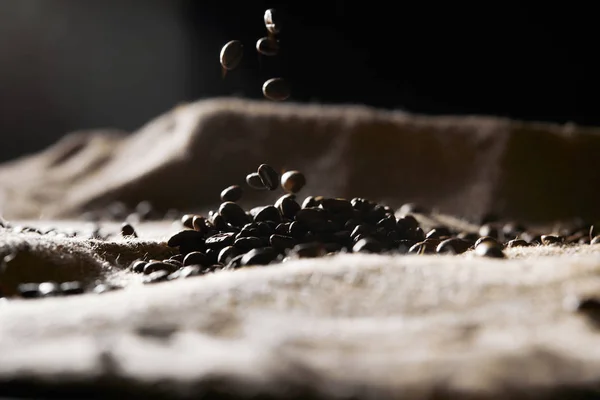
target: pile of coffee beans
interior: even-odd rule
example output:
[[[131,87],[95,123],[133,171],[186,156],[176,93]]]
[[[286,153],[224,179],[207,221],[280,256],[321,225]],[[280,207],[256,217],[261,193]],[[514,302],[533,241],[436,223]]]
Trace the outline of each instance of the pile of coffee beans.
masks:
[[[278,55],[280,51],[280,40],[277,38],[281,31],[282,25],[282,16],[274,9],[267,9],[264,14],[264,24],[268,35],[257,40],[255,48],[260,56],[273,57]],[[239,66],[243,58],[244,51],[244,47],[241,41],[237,40],[231,40],[222,47],[220,54],[220,61],[222,68],[223,77],[225,77],[228,71],[233,70]],[[267,99],[275,101],[283,101],[289,98],[290,94],[290,87],[286,80],[280,77],[273,77],[264,82],[262,89],[263,94]]]
[[[286,171],[280,176],[274,168],[267,164],[260,164],[257,170],[246,175],[246,183],[251,190],[264,191],[282,190],[282,195],[273,203],[245,210],[238,203],[244,195],[244,188],[235,184],[226,188],[220,194],[221,203],[218,209],[210,211],[206,215],[186,214],[181,219],[182,229],[168,239],[167,244],[179,253],[167,259],[138,259],[128,267],[131,272],[142,275],[142,281],[147,284],[190,277],[225,270],[287,262],[291,259],[320,257],[341,253],[372,253],[396,255],[411,254],[462,254],[470,250],[474,256],[505,259],[505,248],[536,246],[566,246],[576,244],[600,244],[600,235],[594,236],[594,226],[582,222],[549,235],[540,235],[517,223],[502,223],[491,217],[483,220],[477,232],[460,231],[451,226],[439,225],[424,232],[417,217],[428,214],[424,208],[412,203],[403,205],[396,216],[391,207],[363,198],[344,199],[309,195],[300,203],[297,196],[307,183],[306,178],[300,171]],[[77,294],[85,292],[105,293],[117,288],[100,282],[85,289],[79,282],[24,283],[18,287],[22,298],[34,298]],[[105,240],[112,235],[99,235],[99,225],[87,232],[61,232],[55,229],[40,230],[32,227],[14,226],[0,220],[0,228],[19,232]],[[126,221],[121,226],[120,235],[125,238],[136,238],[137,234],[133,224]],[[127,215],[126,210],[122,209],[120,215]],[[10,262],[8,255],[2,262]],[[143,209],[150,209],[148,202]]]

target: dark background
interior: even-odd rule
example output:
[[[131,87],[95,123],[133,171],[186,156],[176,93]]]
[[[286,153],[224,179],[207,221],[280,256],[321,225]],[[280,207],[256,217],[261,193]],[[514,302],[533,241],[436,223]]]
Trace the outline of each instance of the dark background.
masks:
[[[283,76],[291,82],[293,93],[290,101],[330,103],[358,103],[430,114],[489,114],[523,119],[600,125],[597,101],[596,33],[592,10],[547,6],[541,8],[486,6],[458,8],[452,1],[438,4],[425,2],[285,1],[115,0],[91,1],[68,0],[0,0],[0,161],[45,148],[66,132],[82,129],[114,127],[131,131],[181,102],[217,96],[241,96],[260,99],[262,82],[272,76]],[[255,41],[266,33],[263,23],[264,9],[273,7],[287,15],[280,38],[282,51],[278,59],[259,58],[254,49]],[[222,79],[218,56],[222,45],[232,39],[242,40],[247,50],[242,66]]]

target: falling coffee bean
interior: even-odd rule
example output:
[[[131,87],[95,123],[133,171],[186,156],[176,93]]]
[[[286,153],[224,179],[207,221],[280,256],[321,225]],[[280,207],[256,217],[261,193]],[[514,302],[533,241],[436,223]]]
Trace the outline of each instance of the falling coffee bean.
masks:
[[[282,78],[273,78],[268,80],[264,83],[262,88],[263,94],[267,99],[275,101],[283,101],[289,98],[290,94],[290,88],[287,82]]]
[[[281,186],[284,191],[291,193],[298,193],[306,184],[306,180],[305,176],[301,172],[293,170],[294,171],[288,171],[281,175]]]
[[[243,194],[243,189],[239,186],[237,185],[233,185],[228,187],[221,192],[220,197],[222,202],[236,202],[240,200]]]
[[[262,182],[265,187],[272,191],[277,189],[279,185],[279,175],[272,167],[267,164],[261,164],[258,168],[257,172]]]
[[[264,20],[265,26],[269,33],[274,34],[279,34],[281,29],[281,23],[282,25],[281,19],[278,12],[274,9],[266,9],[264,16]]]
[[[220,53],[220,62],[222,66],[225,70],[232,70],[236,68],[240,63],[243,57],[243,44],[238,40],[232,40],[225,44],[222,49]]]
[[[256,49],[259,54],[267,56],[274,56],[278,54],[279,50],[279,43],[276,39],[268,37],[263,37],[257,41],[256,45]]]
[[[246,183],[252,188],[258,190],[265,190],[267,189],[263,183],[258,173],[254,173],[248,174],[246,177]]]

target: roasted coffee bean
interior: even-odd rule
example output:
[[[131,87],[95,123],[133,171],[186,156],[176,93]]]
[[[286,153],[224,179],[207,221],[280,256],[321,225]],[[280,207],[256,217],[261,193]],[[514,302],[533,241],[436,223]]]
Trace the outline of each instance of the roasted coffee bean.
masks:
[[[290,224],[289,229],[289,235],[293,237],[294,239],[299,240],[305,237],[305,236],[308,232],[308,231],[307,227],[300,222],[296,221],[295,221]]]
[[[208,249],[212,249],[219,250],[227,246],[232,245],[235,239],[235,233],[231,232],[226,232],[222,233],[216,234],[206,239],[205,244]]]
[[[465,240],[457,238],[452,238],[441,241],[436,248],[436,252],[442,254],[448,253],[451,254],[461,254],[467,251],[470,247],[471,243]]]
[[[186,266],[171,274],[166,278],[169,280],[180,279],[184,279],[192,276],[196,276],[201,274],[201,267],[198,265],[188,265],[190,266]]]
[[[275,229],[279,223],[277,222],[271,221],[268,221],[264,222],[257,222],[257,227],[259,234],[258,236],[268,238],[271,234],[275,233]]]
[[[251,250],[242,257],[241,262],[242,266],[262,265],[266,265],[272,262],[277,258],[278,254],[276,250],[270,247],[263,247],[261,248],[256,248]]]
[[[227,265],[231,260],[239,255],[246,253],[241,251],[243,250],[233,246],[228,246],[220,250],[217,258],[217,262],[221,264]]]
[[[312,225],[313,227],[317,223],[327,221],[328,216],[326,211],[322,209],[318,208],[304,208],[296,213],[295,220],[296,221],[301,223],[310,229]]]
[[[387,213],[384,207],[378,204],[364,214],[364,219],[367,223],[375,225],[377,222],[386,217]]]
[[[136,231],[135,233],[135,229],[129,224],[127,223],[123,223],[121,227],[121,235],[124,237],[132,237],[136,238],[138,237]]]
[[[299,204],[295,200],[294,195],[288,195],[285,195],[278,199],[275,205],[283,217],[293,220],[298,212],[301,208]]]
[[[267,189],[263,183],[258,173],[254,173],[248,174],[246,177],[246,183],[252,188],[258,190],[265,190]]]
[[[275,234],[272,234],[269,239],[271,246],[279,250],[290,249],[294,247],[298,243],[293,237]]]
[[[275,230],[275,234],[282,235],[288,235],[290,234],[290,230],[289,229],[291,224],[290,222],[287,222],[278,224]]]
[[[474,244],[474,246],[475,248],[484,242],[490,242],[494,245],[498,246],[499,245],[498,241],[494,238],[487,236],[483,236],[485,237],[480,237]]]
[[[199,232],[203,234],[205,234],[209,231],[209,227],[207,223],[207,220],[203,216],[197,215],[193,217],[192,224],[192,229]]]
[[[376,227],[385,229],[387,231],[391,231],[396,229],[397,223],[396,219],[392,216],[389,216],[384,218],[377,222]]]
[[[184,255],[180,254],[176,254],[178,255],[174,255],[169,258],[171,260],[175,260],[183,263],[184,259]]]
[[[326,210],[331,214],[340,214],[340,213],[351,216],[354,215],[354,209],[352,206],[351,202],[345,199],[337,198],[324,198],[321,202],[320,207]]]
[[[279,185],[279,175],[272,167],[267,164],[261,164],[258,168],[257,172],[262,182],[265,187],[272,191],[277,189]]]
[[[221,192],[220,197],[222,202],[236,202],[240,200],[243,194],[243,189],[238,185],[233,185],[228,187]]]
[[[281,30],[282,21],[280,16],[278,12],[274,9],[266,9],[264,16],[264,20],[265,26],[269,33],[274,34],[279,34]]]
[[[590,241],[591,246],[592,245],[597,244],[600,244],[600,235],[596,236]]]
[[[186,214],[181,218],[181,222],[183,226],[190,229],[194,229],[193,227],[193,223],[194,215],[192,214]]]
[[[383,250],[383,246],[379,241],[372,238],[363,238],[354,244],[352,251],[355,253],[379,253]]]
[[[411,215],[405,215],[404,217],[398,218],[397,223],[397,229],[400,233],[414,230],[418,228],[419,228],[419,224],[415,217]]]
[[[137,260],[133,262],[132,263],[130,266],[131,271],[135,272],[136,273],[142,273],[147,263],[146,261],[141,260]]]
[[[529,245],[529,243],[524,240],[520,239],[515,239],[508,241],[506,245],[507,248],[522,247],[528,247]]]
[[[19,284],[17,288],[18,291],[21,297],[30,299],[31,298],[37,298],[41,296],[41,294],[39,291],[39,285],[36,283],[25,283],[23,284]]]
[[[558,245],[563,243],[564,239],[564,238],[560,236],[550,235],[541,235],[540,239],[543,245]]]
[[[232,40],[225,44],[222,49],[220,53],[220,62],[222,66],[225,70],[232,70],[236,68],[240,63],[243,57],[244,49],[243,45],[240,41],[236,40]]]
[[[480,227],[479,231],[479,235],[483,237],[491,237],[495,239],[499,239],[499,233],[498,229],[495,225],[489,224],[485,224]]]
[[[356,226],[360,225],[361,221],[358,219],[356,219],[352,218],[354,219],[349,219],[344,225],[344,229],[349,231],[352,232],[355,228]]]
[[[183,267],[183,263],[181,261],[175,260],[168,258],[170,259],[166,259],[162,260],[162,262],[171,264],[178,268],[179,268]]]
[[[48,297],[59,296],[61,293],[60,287],[57,283],[53,282],[44,282],[39,284],[38,288],[40,295],[44,297]]]
[[[254,217],[254,222],[263,222],[270,221],[280,223],[282,219],[281,213],[279,211],[275,206],[270,205],[268,206],[262,207],[258,213]]]
[[[142,281],[145,284],[151,284],[165,281],[169,278],[167,277],[171,274],[168,271],[164,270],[159,270],[157,271],[152,273],[144,277]]]
[[[238,268],[242,266],[242,260],[245,254],[240,254],[230,259],[228,263],[226,264],[228,269],[234,269]]]
[[[394,243],[394,248],[401,254],[405,254],[409,252],[409,250],[418,242],[411,240],[400,240]]]
[[[324,256],[326,254],[326,250],[322,243],[314,242],[309,243],[301,244],[295,246],[292,250],[292,254],[299,258],[316,258]]]
[[[252,249],[262,247],[265,245],[264,241],[258,237],[243,237],[235,240],[233,246],[239,249],[243,252],[246,252]]]
[[[171,236],[167,242],[168,247],[178,247],[187,244],[202,245],[204,241],[203,235],[199,232],[192,230],[183,230]]]
[[[150,262],[144,267],[144,271],[143,271],[145,275],[148,275],[154,272],[162,270],[166,271],[169,273],[175,272],[178,268],[178,267],[170,263],[167,263],[159,261],[153,261],[155,262]]]
[[[298,193],[306,184],[306,179],[304,175],[299,171],[292,170],[294,171],[288,171],[281,175],[281,186],[284,191],[291,193]]]
[[[204,267],[208,267],[211,263],[208,258],[206,254],[202,252],[192,252],[188,254],[187,254],[183,260],[183,266],[198,265]]]
[[[219,214],[225,222],[237,227],[241,227],[250,222],[250,218],[242,208],[237,204],[233,202],[227,201],[221,204],[219,208]]]
[[[408,251],[409,253],[420,254],[432,254],[436,252],[437,246],[427,242],[423,241],[415,243]]]
[[[256,44],[256,49],[258,53],[267,56],[276,56],[279,51],[279,41],[273,38],[263,37],[258,40]]]
[[[302,209],[309,208],[315,208],[319,206],[319,204],[315,198],[316,197],[310,196],[308,196],[303,202],[301,206]]]
[[[475,248],[475,254],[478,256],[493,258],[506,258],[506,257],[501,247],[497,242],[489,240],[485,240],[477,244]]]
[[[286,80],[282,78],[272,78],[264,82],[262,89],[263,94],[267,99],[275,101],[284,101],[290,97],[290,88]]]
[[[376,231],[375,230],[372,226],[364,224],[358,224],[351,233],[351,237],[352,239],[356,239],[359,235],[367,236],[372,234]]]
[[[207,249],[205,253],[207,257],[208,261],[211,265],[217,263],[219,254],[221,249]]]
[[[81,283],[76,281],[72,281],[70,282],[64,282],[60,284],[60,291],[65,295],[77,295],[82,294],[84,293],[84,289]]]

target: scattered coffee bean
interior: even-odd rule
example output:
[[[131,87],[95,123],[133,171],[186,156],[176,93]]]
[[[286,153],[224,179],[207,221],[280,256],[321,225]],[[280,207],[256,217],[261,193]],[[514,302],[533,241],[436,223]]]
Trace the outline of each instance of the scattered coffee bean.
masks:
[[[65,295],[77,295],[82,294],[84,293],[84,289],[81,283],[76,281],[72,281],[70,282],[64,282],[60,284],[60,291]]]
[[[143,272],[146,276],[147,275],[154,273],[154,272],[163,270],[169,272],[167,273],[172,273],[178,269],[178,267],[170,263],[167,263],[159,261],[153,261],[155,262],[150,262],[145,265]]]
[[[541,235],[540,239],[543,245],[558,245],[563,243],[564,239],[563,237],[552,235]]]
[[[293,237],[289,236],[282,235],[276,234],[272,234],[269,239],[271,246],[278,250],[292,249],[297,243],[297,242]]]
[[[175,260],[183,263],[184,259],[184,256],[182,254],[178,254],[173,256],[172,256],[168,259],[173,260]]]
[[[520,239],[514,239],[507,242],[506,246],[507,248],[522,247],[528,247],[529,245],[529,243],[524,240]]]
[[[440,242],[436,248],[436,252],[442,254],[461,254],[467,251],[471,247],[471,243],[465,240],[457,238],[450,238]]]
[[[222,66],[225,70],[232,70],[236,68],[240,63],[243,57],[244,50],[244,46],[240,41],[236,40],[232,40],[225,44],[222,49],[220,53],[220,62]]]
[[[121,227],[121,235],[124,237],[132,237],[136,238],[138,237],[136,231],[135,233],[135,229],[130,224],[126,223],[123,223]]]
[[[272,191],[277,189],[279,185],[279,175],[272,167],[267,164],[261,164],[258,168],[257,172],[262,182],[265,187]]]
[[[378,241],[372,238],[364,238],[360,240],[353,246],[352,251],[355,253],[380,253],[383,249],[382,244]]]
[[[168,271],[164,270],[159,270],[157,271],[152,273],[144,277],[142,281],[145,284],[151,284],[165,281],[169,278],[167,277],[171,274]]]
[[[293,171],[288,171],[281,175],[281,186],[284,191],[291,193],[298,193],[306,184],[306,179],[304,175],[299,171],[291,170]]]
[[[475,254],[479,256],[493,258],[506,258],[506,257],[501,247],[498,243],[489,240],[485,240],[476,245],[475,250]]]
[[[186,214],[182,216],[181,221],[182,225],[187,228],[192,229],[194,229],[193,224],[194,215],[190,214]]]
[[[183,267],[183,263],[180,261],[169,258],[170,259],[165,259],[161,261],[164,263],[168,263],[173,265],[177,268],[179,268]]]
[[[266,265],[272,262],[276,259],[278,255],[277,251],[270,247],[264,247],[262,248],[258,248],[251,250],[242,257],[241,262],[242,266],[262,265]]]
[[[489,242],[495,245],[497,245],[499,244],[497,240],[491,237],[487,236],[482,236],[484,237],[480,237],[474,244],[474,246],[475,248],[484,242]]]
[[[206,254],[201,252],[192,252],[187,254],[183,260],[183,266],[198,265],[203,267],[207,267],[211,264]]]
[[[225,201],[219,208],[219,214],[223,219],[226,223],[230,224],[235,227],[241,227],[250,222],[250,218],[242,208],[237,204],[233,202]]]
[[[233,185],[228,187],[221,192],[220,197],[222,202],[235,202],[239,201],[242,197],[243,193],[243,189],[239,186],[237,185]]]
[[[145,268],[147,264],[147,262],[142,260],[136,260],[131,264],[130,268],[133,272],[138,273],[143,273]]]

